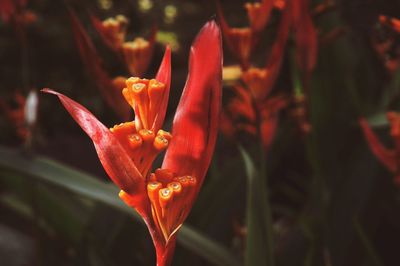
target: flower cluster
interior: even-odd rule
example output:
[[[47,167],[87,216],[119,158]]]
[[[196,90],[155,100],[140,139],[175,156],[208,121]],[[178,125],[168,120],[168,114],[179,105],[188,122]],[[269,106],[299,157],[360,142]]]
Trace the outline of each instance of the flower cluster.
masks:
[[[173,123],[172,134],[161,129],[165,116],[170,88],[171,70],[170,49],[167,48],[162,62],[155,79],[144,79],[135,77],[127,79],[122,94],[135,113],[135,120],[119,124],[109,129],[100,122],[84,107],[58,92],[46,89],[44,91],[58,96],[65,108],[93,141],[100,160],[104,168],[115,184],[121,188],[120,197],[125,203],[134,208],[143,218],[151,234],[156,250],[158,266],[170,265],[175,245],[177,232],[188,215],[201,186],[210,163],[216,140],[221,97],[222,61],[221,34],[219,28],[213,20],[206,24],[197,37],[191,49],[188,78],[179,103]],[[162,167],[152,171],[152,164],[157,155],[167,149]]]
[[[114,54],[120,61],[127,71],[131,76],[142,76],[145,72],[150,64],[154,48],[155,40],[157,30],[154,26],[148,40],[141,37],[136,38],[132,41],[127,41],[126,38],[127,33],[128,19],[122,15],[109,18],[103,21],[91,14],[90,18],[94,27],[99,34],[103,42]],[[130,108],[121,96],[121,91],[124,87],[126,77],[122,76],[110,77],[109,73],[104,68],[102,59],[99,55],[96,48],[79,19],[73,11],[69,8],[70,19],[76,43],[83,62],[91,77],[94,81],[102,96],[106,103],[114,110],[117,115],[123,119],[127,119],[130,115]]]
[[[222,130],[228,137],[244,131],[253,135],[259,135],[266,151],[268,149],[274,136],[278,122],[280,109],[288,106],[291,98],[281,93],[273,93],[273,89],[279,74],[283,60],[286,46],[291,31],[293,32],[295,41],[295,55],[296,63],[304,75],[302,84],[305,91],[316,63],[317,47],[317,35],[308,6],[308,0],[294,1],[263,1],[256,3],[245,3],[250,26],[242,28],[231,28],[224,17],[221,5],[217,2],[218,15],[227,45],[231,52],[236,56],[241,68],[240,78],[233,86],[232,92],[234,96],[232,101],[228,103],[222,118]],[[267,57],[264,67],[258,67],[251,64],[251,55],[257,45],[274,9],[281,13],[281,19],[276,38]],[[296,114],[302,114],[297,120],[305,132],[309,132],[309,125],[305,118],[305,101],[296,101],[297,97],[292,103],[296,105]],[[302,94],[302,99],[306,98]]]

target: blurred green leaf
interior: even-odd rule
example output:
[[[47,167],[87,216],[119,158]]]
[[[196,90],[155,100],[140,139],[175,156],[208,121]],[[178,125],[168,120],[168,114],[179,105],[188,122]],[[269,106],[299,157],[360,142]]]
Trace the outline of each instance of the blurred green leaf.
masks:
[[[373,246],[361,225],[357,217],[356,217],[354,218],[353,219],[353,224],[358,237],[361,242],[361,243],[364,248],[368,258],[368,261],[372,262],[372,265],[378,266],[382,266],[384,265],[376,253],[373,247]]]
[[[252,159],[247,151],[243,147],[239,146],[239,150],[243,158],[247,176],[247,210],[246,217],[247,233],[246,246],[245,265],[250,266],[257,265],[274,266],[274,261],[273,255],[272,226],[271,212],[268,198],[268,194],[265,181],[265,176],[261,175],[257,170]]]
[[[388,124],[388,122],[385,111],[381,113],[378,113],[367,118],[368,122],[369,122],[370,126],[374,127],[378,127],[387,126]]]
[[[108,205],[128,214],[144,224],[140,216],[134,211],[118,199],[118,189],[113,185],[104,183],[89,175],[41,156],[30,157],[24,156],[18,151],[3,147],[0,147],[0,167],[15,171],[48,183],[62,188],[81,196],[89,198]],[[178,236],[178,242],[188,249],[192,251],[216,265],[222,265],[233,266],[240,265],[235,258],[236,257],[224,247],[215,242],[194,229],[183,225]]]

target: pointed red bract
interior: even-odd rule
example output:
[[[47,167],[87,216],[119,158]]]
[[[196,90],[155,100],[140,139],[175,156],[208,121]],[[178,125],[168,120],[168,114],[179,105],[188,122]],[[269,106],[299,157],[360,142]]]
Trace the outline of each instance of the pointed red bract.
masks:
[[[171,75],[171,50],[169,46],[168,45],[165,51],[164,56],[159,68],[156,76],[156,80],[165,84],[165,89],[162,98],[160,110],[154,122],[153,128],[157,129],[161,128],[162,125],[164,121],[169,98],[170,91]]]
[[[194,42],[190,53],[188,78],[184,89],[174,118],[172,131],[173,137],[165,157],[162,168],[168,169],[180,175],[192,175],[196,177],[200,188],[201,185],[211,160],[211,156],[215,146],[220,111],[221,93],[222,69],[222,59],[221,36],[220,29],[214,21],[210,21],[204,26]]]
[[[275,136],[279,120],[279,113],[281,109],[287,106],[288,102],[286,98],[281,95],[267,100],[260,108],[261,120],[260,129],[261,139],[264,149],[265,153],[268,153],[270,147]]]
[[[124,149],[108,128],[103,125],[93,114],[84,107],[66,96],[60,93],[48,89],[44,89],[41,91],[56,95],[72,117],[93,141],[95,147],[100,160],[105,170],[114,183],[131,195],[145,195],[145,186],[144,179]]]
[[[395,172],[397,167],[396,162],[395,152],[384,147],[377,137],[371,129],[368,124],[367,120],[364,118],[360,118],[359,123],[363,131],[365,137],[373,153],[391,172]]]
[[[308,1],[304,0],[300,1],[293,1],[298,4],[293,4],[293,26],[295,30],[296,39],[296,56],[298,67],[307,73],[311,72],[314,68],[316,63],[317,55],[317,33],[312,21],[308,6]]]

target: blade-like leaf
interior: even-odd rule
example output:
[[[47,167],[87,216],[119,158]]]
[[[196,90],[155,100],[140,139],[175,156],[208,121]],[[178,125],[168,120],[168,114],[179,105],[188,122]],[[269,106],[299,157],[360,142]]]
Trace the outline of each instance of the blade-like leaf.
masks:
[[[265,181],[265,176],[262,176],[257,170],[252,159],[247,151],[243,147],[239,146],[239,150],[244,162],[247,175],[247,211],[246,215],[247,235],[246,243],[245,266],[251,266],[255,265],[264,266],[274,266],[272,232],[272,222],[271,213]]]
[[[117,196],[119,191],[115,186],[104,183],[91,176],[44,157],[40,157],[28,158],[23,156],[18,152],[9,148],[0,147],[0,167],[12,170],[67,190],[78,195],[95,200],[108,205],[132,216],[139,222],[143,222],[142,218],[134,211],[122,202]],[[235,260],[235,256],[222,246],[198,232],[192,228],[183,225],[178,236],[178,242],[188,249],[216,265],[228,265],[236,266],[241,265]]]

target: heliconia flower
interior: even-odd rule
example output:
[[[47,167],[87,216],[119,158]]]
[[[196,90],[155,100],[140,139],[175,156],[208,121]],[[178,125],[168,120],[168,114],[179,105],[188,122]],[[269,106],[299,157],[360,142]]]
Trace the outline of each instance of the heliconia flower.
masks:
[[[128,23],[128,19],[124,15],[119,15],[114,18],[109,18],[101,22],[95,15],[90,15],[92,23],[100,35],[104,43],[114,51],[124,62],[130,74],[134,76],[142,76],[147,69],[150,63],[154,49],[155,42],[157,31],[157,27],[153,26],[148,40],[141,37],[137,37],[132,41],[126,41],[126,32]]]
[[[258,36],[251,27],[235,28],[231,28],[226,21],[224,16],[220,2],[216,0],[217,8],[217,13],[218,17],[225,40],[228,47],[232,53],[237,59],[243,69],[247,69],[249,66],[249,59],[254,48],[258,40]],[[256,7],[252,5],[251,11],[249,13],[253,22],[254,27],[260,27],[259,22],[262,19],[257,19],[255,13],[259,10],[260,6]],[[263,9],[265,5],[264,3]],[[257,11],[253,10],[256,9]]]
[[[121,95],[121,86],[118,87],[114,80],[112,79],[104,68],[100,57],[95,46],[89,37],[86,31],[76,15],[71,9],[68,9],[75,41],[79,51],[82,60],[96,86],[99,90],[106,104],[112,108],[117,115],[123,119],[127,119],[130,115],[130,108]]]
[[[152,31],[148,40],[141,37],[137,37],[132,41],[128,42],[124,42],[122,46],[122,51],[125,63],[131,75],[140,76],[144,74],[148,67],[151,60],[154,49],[155,42],[157,30],[157,27],[153,27]]]
[[[167,49],[155,79],[129,78],[123,91],[124,97],[133,108],[135,113],[135,120],[117,125],[110,130],[95,118],[87,109],[60,93],[46,89],[43,91],[57,95],[66,109],[93,141],[100,160],[104,168],[114,183],[121,188],[120,197],[126,203],[137,210],[144,220],[151,234],[156,250],[157,266],[165,266],[171,263],[175,245],[177,232],[188,215],[201,186],[210,163],[216,140],[221,100],[222,58],[221,35],[220,30],[215,21],[206,24],[198,35],[192,46],[189,61],[189,74],[173,122],[172,135],[160,129],[164,120],[168,99],[171,75],[170,48]],[[150,173],[152,161],[158,153],[168,147],[162,166],[154,172]]]
[[[220,2],[216,0],[217,8],[217,12],[224,37],[229,48],[233,54],[237,58],[243,69],[247,69],[249,66],[249,59],[254,48],[258,42],[260,33],[265,27],[269,20],[272,9],[275,8],[281,9],[285,3],[281,0],[261,0],[260,2],[250,3],[251,2],[245,3],[245,8],[247,12],[250,27],[235,28],[231,28],[226,21],[222,9]]]
[[[390,134],[395,144],[395,148],[391,149],[386,148],[380,141],[368,124],[367,120],[364,118],[359,118],[359,123],[366,139],[372,152],[377,158],[390,172],[394,174],[394,181],[396,185],[400,185],[400,167],[399,163],[400,149],[400,114],[393,112],[388,112],[387,115],[391,128]]]
[[[111,49],[115,52],[120,52],[122,45],[125,40],[127,31],[128,19],[122,15],[118,15],[114,18],[107,18],[106,20],[102,21],[95,16],[91,14],[90,17],[93,25],[96,29],[105,44]]]
[[[250,67],[246,70],[243,71],[241,78],[245,84],[248,89],[252,92],[254,100],[258,103],[262,102],[267,98],[271,91],[279,74],[280,69],[282,64],[285,47],[289,33],[290,21],[289,12],[284,12],[278,31],[278,35],[272,48],[270,56],[267,59],[266,65],[262,68]]]

